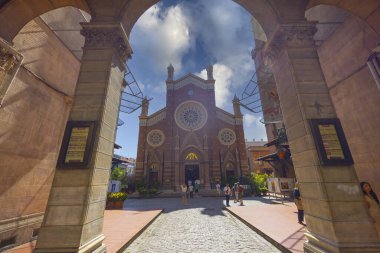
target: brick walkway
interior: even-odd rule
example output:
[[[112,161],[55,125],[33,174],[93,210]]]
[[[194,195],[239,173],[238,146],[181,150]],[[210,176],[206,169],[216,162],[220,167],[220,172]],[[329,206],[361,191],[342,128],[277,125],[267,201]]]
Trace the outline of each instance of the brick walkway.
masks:
[[[261,198],[249,198],[243,201],[245,206],[239,206],[232,201],[231,207],[228,208],[229,211],[247,223],[256,230],[259,230],[261,234],[273,240],[292,252],[296,253],[303,252],[303,244],[306,239],[304,234],[306,230],[305,226],[298,224],[297,215],[297,210],[293,202],[284,202],[284,204],[273,204],[273,202],[269,200]]]
[[[146,226],[160,214],[162,210],[150,210],[144,209],[145,211],[132,210],[128,206],[128,199],[125,203],[125,208],[130,210],[106,210],[104,215],[104,219],[103,232],[105,236],[104,242],[107,246],[107,253],[114,253],[121,249],[126,244],[134,239],[138,236],[141,230]],[[8,253],[31,253],[35,246],[35,241],[27,243],[4,252]]]

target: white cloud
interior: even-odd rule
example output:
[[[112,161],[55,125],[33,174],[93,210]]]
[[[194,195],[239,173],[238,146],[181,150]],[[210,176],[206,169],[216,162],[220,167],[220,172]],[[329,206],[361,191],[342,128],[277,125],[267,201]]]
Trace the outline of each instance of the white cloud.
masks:
[[[213,69],[213,74],[215,81],[216,79],[215,86],[215,94],[216,106],[220,107],[222,108],[226,106],[229,101],[230,103],[230,98],[232,94],[231,88],[233,72],[232,69],[225,65],[217,63],[218,64],[214,64]],[[204,69],[199,73],[195,73],[199,76],[205,79],[207,79],[207,73],[206,69]]]
[[[217,105],[227,110],[226,102],[231,100],[235,93],[239,96],[243,88],[249,81],[254,72],[254,64],[250,52],[254,45],[254,42],[250,15],[240,6],[232,1],[228,0],[195,0],[191,1],[185,1],[181,2],[182,9],[184,14],[190,22],[191,26],[189,27],[191,36],[194,36],[201,45],[206,58],[212,61],[205,64],[217,63],[214,66],[214,76],[217,82],[216,89]],[[217,76],[217,65],[227,67],[229,76],[221,75]],[[227,73],[224,71],[219,71],[222,73]]]
[[[266,126],[259,121],[262,120],[262,116],[251,114],[245,114],[243,120],[245,132],[245,137],[250,140],[254,138],[259,140],[260,139],[267,140],[267,135],[265,127]]]
[[[153,86],[153,91],[157,93],[165,93],[166,91],[166,83],[162,81],[160,82],[156,85]]]
[[[248,126],[252,126],[253,123],[257,123],[259,119],[258,118],[257,116],[250,114],[245,114],[244,117],[244,122],[246,125],[246,126],[250,127]]]
[[[180,5],[175,6],[162,10],[160,3],[147,10],[138,21],[135,26],[132,33],[131,43],[136,53],[144,54],[145,64],[150,66],[149,68],[154,69],[158,72],[162,72],[171,62],[179,71],[182,67],[181,61],[183,56],[190,48],[192,44],[189,33],[189,27],[187,18],[184,16]]]

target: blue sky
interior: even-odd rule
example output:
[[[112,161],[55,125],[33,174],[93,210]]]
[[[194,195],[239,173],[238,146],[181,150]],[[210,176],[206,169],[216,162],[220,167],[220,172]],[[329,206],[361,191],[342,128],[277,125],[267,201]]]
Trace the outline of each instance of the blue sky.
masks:
[[[253,61],[250,53],[254,45],[254,41],[251,22],[251,15],[243,8],[231,0],[164,0],[147,10],[134,26],[129,39],[134,52],[131,60],[127,63],[143,92],[148,98],[153,98],[150,102],[149,115],[165,106],[167,67],[171,62],[175,69],[174,78],[177,79],[188,73],[194,73],[206,79],[206,65],[214,64],[214,78],[216,82],[216,102],[217,106],[232,113],[232,99],[235,94],[239,97],[253,74],[255,70]],[[141,109],[131,114],[120,113],[120,118],[126,123],[118,129],[116,143],[123,146],[115,153],[129,157],[136,157],[137,150],[138,128],[139,123],[138,119]],[[266,138],[264,125],[259,122],[262,115],[243,110],[244,120],[245,137],[249,140]]]

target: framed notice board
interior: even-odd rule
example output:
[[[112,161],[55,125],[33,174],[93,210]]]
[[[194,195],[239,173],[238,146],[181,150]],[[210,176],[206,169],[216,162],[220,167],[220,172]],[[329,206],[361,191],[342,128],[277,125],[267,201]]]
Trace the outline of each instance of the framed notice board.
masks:
[[[353,161],[350,150],[341,125],[339,119],[335,118],[328,119],[313,119],[309,120],[310,125],[312,133],[316,146],[321,164],[327,166],[331,165],[334,166],[345,165],[349,165],[353,164]]]
[[[69,121],[67,124],[64,135],[60,152],[57,165],[57,168],[87,168],[89,165],[92,147],[94,140],[94,132],[95,122],[83,121]]]

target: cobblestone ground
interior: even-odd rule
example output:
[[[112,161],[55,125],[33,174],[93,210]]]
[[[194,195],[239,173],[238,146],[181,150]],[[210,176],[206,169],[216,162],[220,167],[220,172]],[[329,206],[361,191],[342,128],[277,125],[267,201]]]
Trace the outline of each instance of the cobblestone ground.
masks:
[[[123,253],[161,253],[172,252],[181,253],[189,252],[193,253],[198,252],[257,252],[264,253],[281,252],[267,241],[248,227],[224,210],[222,210],[223,204],[221,198],[199,198],[190,200],[188,207],[183,207],[180,203],[180,199],[128,200],[132,202],[126,204],[126,209],[132,208],[137,205],[147,208],[165,208],[164,213],[141,234]]]

